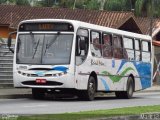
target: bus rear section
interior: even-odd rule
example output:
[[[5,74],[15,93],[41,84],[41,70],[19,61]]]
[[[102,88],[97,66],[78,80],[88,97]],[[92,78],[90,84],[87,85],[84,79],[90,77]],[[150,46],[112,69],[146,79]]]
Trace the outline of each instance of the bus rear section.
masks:
[[[129,32],[118,30],[100,26],[85,23],[80,25],[82,26],[78,29],[76,43],[81,43],[80,41],[84,41],[82,44],[85,44],[82,46],[89,46],[87,47],[81,47],[81,44],[75,46],[80,46],[75,49],[77,50],[76,55],[76,79],[78,82],[78,89],[81,90],[78,97],[85,97],[90,100],[93,100],[96,92],[114,92],[118,98],[128,98],[126,99],[132,98],[133,92],[141,90],[148,88],[152,86],[152,66],[153,68],[152,61],[152,46],[151,37],[146,35],[137,34]]]

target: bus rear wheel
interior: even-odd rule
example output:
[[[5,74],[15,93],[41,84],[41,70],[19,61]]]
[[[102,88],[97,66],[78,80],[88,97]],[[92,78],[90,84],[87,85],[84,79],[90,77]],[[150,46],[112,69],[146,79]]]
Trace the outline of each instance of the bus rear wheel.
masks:
[[[94,100],[95,95],[96,91],[96,82],[94,77],[90,76],[89,81],[88,79],[88,83],[87,90],[83,91],[79,91],[78,96],[80,99],[91,101]]]
[[[39,88],[32,88],[32,95],[34,99],[44,99],[45,95],[45,89]]]
[[[126,91],[119,91],[115,92],[116,97],[119,98],[123,98],[128,99],[132,98],[134,90],[134,82],[132,77],[129,77],[127,81],[127,86]]]

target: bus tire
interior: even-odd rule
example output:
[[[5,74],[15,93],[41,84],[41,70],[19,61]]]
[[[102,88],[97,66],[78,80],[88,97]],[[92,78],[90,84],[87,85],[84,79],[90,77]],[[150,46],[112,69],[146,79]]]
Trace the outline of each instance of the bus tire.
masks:
[[[127,86],[126,91],[116,91],[115,94],[117,98],[123,98],[128,99],[132,98],[134,90],[134,82],[132,77],[130,77],[132,76],[128,77],[127,84],[126,88]]]
[[[94,77],[92,76],[90,76],[88,81],[87,90],[81,91],[79,91],[78,96],[81,100],[86,100],[90,101],[94,100],[95,95],[96,91],[96,82]]]
[[[45,89],[37,88],[32,88],[32,97],[35,99],[44,99],[45,95]]]

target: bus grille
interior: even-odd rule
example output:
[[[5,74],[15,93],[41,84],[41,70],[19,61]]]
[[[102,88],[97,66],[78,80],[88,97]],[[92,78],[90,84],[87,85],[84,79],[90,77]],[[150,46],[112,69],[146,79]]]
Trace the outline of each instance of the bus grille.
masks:
[[[25,81],[21,83],[24,85],[36,85],[47,86],[45,85],[50,86],[58,86],[63,85],[63,83],[52,81],[46,81],[46,83],[41,84],[43,83],[36,83],[36,81]]]

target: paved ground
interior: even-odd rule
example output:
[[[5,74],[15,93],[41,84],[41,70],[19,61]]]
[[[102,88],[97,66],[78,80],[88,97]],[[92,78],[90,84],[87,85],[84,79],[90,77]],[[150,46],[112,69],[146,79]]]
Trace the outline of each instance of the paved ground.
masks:
[[[5,98],[23,98],[31,96],[31,89],[23,89],[9,88],[5,89],[7,88],[3,89],[1,87],[0,92],[0,99]]]
[[[29,98],[9,99],[0,99],[0,114],[47,114],[73,112],[85,111],[92,110],[109,109],[127,107],[137,106],[156,105],[160,105],[160,92],[140,92],[142,93],[137,93],[135,94],[133,99],[128,99],[130,100],[124,99],[116,99],[115,96],[101,97],[97,97],[96,100],[92,101],[80,101],[76,99],[60,99],[56,100],[51,97],[46,98],[48,99],[42,100],[36,100]]]

